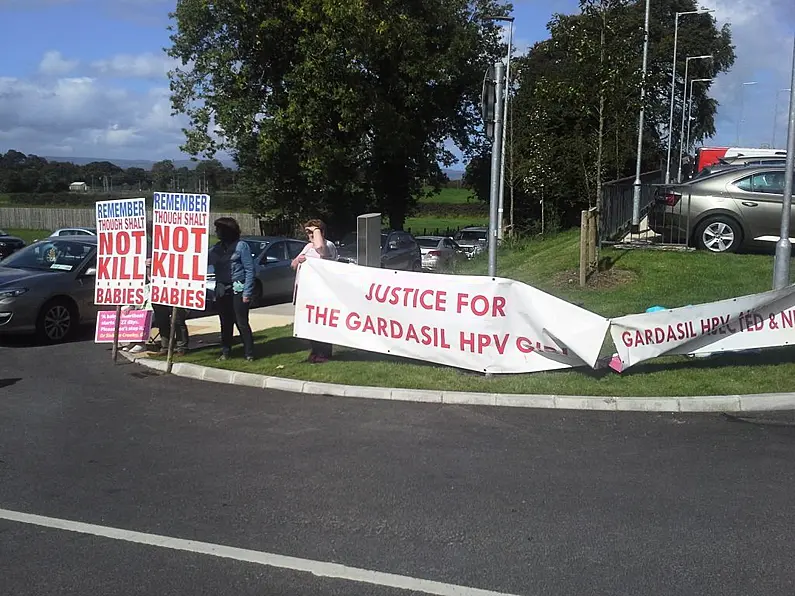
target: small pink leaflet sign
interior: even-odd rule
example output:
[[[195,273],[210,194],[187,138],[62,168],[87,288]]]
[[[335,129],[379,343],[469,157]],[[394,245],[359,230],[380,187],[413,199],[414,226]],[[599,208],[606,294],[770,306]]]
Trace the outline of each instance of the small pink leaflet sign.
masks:
[[[153,314],[151,310],[134,310],[127,312],[122,311],[119,332],[119,343],[142,342],[148,341],[151,328]],[[95,343],[113,343],[115,330],[116,311],[98,311],[95,335]]]

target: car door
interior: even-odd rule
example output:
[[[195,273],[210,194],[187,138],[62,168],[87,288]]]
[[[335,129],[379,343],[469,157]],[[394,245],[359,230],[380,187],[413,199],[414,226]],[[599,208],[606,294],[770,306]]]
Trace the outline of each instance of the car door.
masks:
[[[390,233],[387,237],[383,248],[382,259],[382,267],[388,269],[396,270],[401,268],[401,254],[399,236],[397,233]]]
[[[737,179],[727,185],[728,192],[737,202],[748,228],[749,236],[748,240],[753,240],[767,242],[775,242],[779,235],[784,185],[784,170],[775,170],[758,172]],[[795,217],[795,208],[791,214]]]
[[[283,241],[277,241],[267,248],[260,259],[261,269],[260,280],[262,284],[263,298],[277,298],[292,294],[294,274],[291,268],[287,253],[287,243]]]
[[[75,272],[70,291],[71,296],[77,305],[82,322],[89,322],[96,319],[98,307],[94,304],[94,292],[96,277],[96,270],[97,258],[96,249],[90,245],[82,245],[82,249],[86,251],[88,256],[83,263]]]

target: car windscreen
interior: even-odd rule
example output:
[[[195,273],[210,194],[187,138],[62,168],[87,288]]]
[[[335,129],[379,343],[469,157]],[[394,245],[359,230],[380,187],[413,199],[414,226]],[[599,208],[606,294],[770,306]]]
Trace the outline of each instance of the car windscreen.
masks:
[[[439,239],[425,238],[417,238],[416,240],[420,247],[425,248],[437,248],[439,244]]]
[[[485,241],[487,238],[487,231],[469,231],[462,231],[458,232],[454,238],[458,242],[470,242]]]
[[[42,271],[71,271],[80,266],[92,251],[94,247],[89,244],[62,239],[54,239],[35,243],[13,254],[2,262],[4,267]]]

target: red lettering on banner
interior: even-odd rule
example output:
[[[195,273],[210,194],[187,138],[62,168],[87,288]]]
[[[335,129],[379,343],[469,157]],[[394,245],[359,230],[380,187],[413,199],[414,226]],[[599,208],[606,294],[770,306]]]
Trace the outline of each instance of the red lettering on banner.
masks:
[[[493,317],[501,316],[505,316],[505,307],[506,301],[504,297],[496,296],[491,300],[487,297],[483,295],[476,295],[470,299],[470,295],[466,293],[458,293],[456,303],[456,311],[459,315],[467,307],[475,316],[484,316],[488,314]]]
[[[109,266],[111,257],[99,257],[97,263],[97,279],[110,279]]]
[[[95,304],[142,304],[144,300],[143,288],[138,288],[133,289],[127,288],[113,288],[109,289],[103,288],[97,288],[95,300]]]
[[[795,310],[791,309],[790,310],[781,312],[781,328],[792,328],[794,323],[793,318],[793,314],[795,314]]]
[[[371,283],[365,296],[366,300],[394,306],[399,306],[415,308],[422,308],[426,310],[446,311],[446,292],[432,289],[420,290],[416,288],[411,288]]]
[[[338,327],[338,319],[340,312],[338,309],[321,308],[307,303],[307,321],[312,324],[327,326],[334,328]]]
[[[100,232],[99,237],[99,254],[106,255],[112,252],[112,232]]]
[[[196,281],[205,281],[205,276],[199,273],[200,255],[192,255],[158,252],[154,252],[152,259],[152,277],[156,277],[176,279]],[[185,258],[190,255],[190,261]]]
[[[164,303],[170,306],[175,306],[198,310],[204,310],[206,303],[205,290],[168,288],[164,286],[151,285],[151,299],[153,303]]]

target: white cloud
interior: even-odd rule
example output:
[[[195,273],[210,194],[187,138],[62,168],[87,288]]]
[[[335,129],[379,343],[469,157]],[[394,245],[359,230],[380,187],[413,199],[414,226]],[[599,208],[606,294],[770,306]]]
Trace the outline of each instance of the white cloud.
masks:
[[[145,53],[136,55],[126,54],[119,54],[108,59],[93,62],[91,66],[96,72],[104,76],[120,78],[131,78],[162,79],[166,77],[168,72],[180,64],[164,54]]]
[[[0,76],[0,150],[16,149],[30,154],[148,159],[180,158],[179,145],[185,140],[181,129],[188,123],[183,116],[172,116],[168,92],[166,88],[157,88],[141,94],[114,87],[90,77],[62,78],[44,83]]]
[[[777,146],[783,146],[786,138],[786,95],[779,94],[778,118],[774,117],[777,91],[789,86],[792,60],[793,34],[795,27],[795,2],[791,0],[702,0],[703,7],[714,9],[718,25],[730,23],[737,59],[731,71],[717,78],[712,88],[712,95],[720,102],[716,122],[718,135],[707,143],[719,145],[734,145],[739,135],[742,146],[757,146],[771,143],[775,125]],[[757,82],[753,85],[742,85],[749,82]]]
[[[67,74],[74,70],[79,64],[79,60],[68,60],[63,57],[59,51],[47,51],[44,55],[38,66],[39,72],[46,75],[62,75]]]

